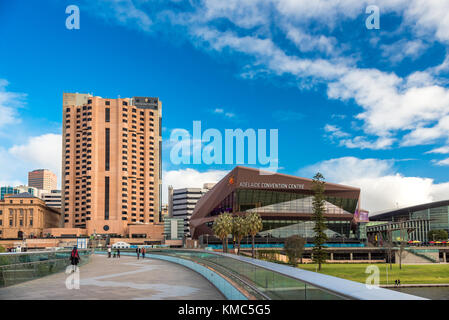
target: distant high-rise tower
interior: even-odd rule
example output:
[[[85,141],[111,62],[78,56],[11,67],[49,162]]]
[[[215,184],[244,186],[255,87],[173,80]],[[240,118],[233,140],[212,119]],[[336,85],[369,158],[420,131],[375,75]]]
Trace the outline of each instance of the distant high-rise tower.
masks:
[[[64,226],[70,228],[76,227],[88,229],[88,234],[128,235],[128,224],[143,223],[159,223],[161,207],[160,197],[161,191],[161,137],[162,103],[158,98],[142,97],[107,99],[88,94],[64,93],[63,98],[63,148],[62,171],[62,211],[64,215]]]
[[[34,170],[28,173],[28,186],[38,188],[36,189],[46,190],[50,191],[51,190],[57,189],[57,178],[56,174],[55,174],[49,170],[45,169],[37,169],[39,170]]]

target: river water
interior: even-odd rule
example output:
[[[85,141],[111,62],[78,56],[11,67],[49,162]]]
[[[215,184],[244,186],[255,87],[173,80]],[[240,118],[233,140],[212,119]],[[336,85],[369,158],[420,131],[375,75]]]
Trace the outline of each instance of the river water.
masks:
[[[407,288],[389,288],[392,290],[401,292],[418,296],[434,300],[449,300],[449,287],[411,287]]]

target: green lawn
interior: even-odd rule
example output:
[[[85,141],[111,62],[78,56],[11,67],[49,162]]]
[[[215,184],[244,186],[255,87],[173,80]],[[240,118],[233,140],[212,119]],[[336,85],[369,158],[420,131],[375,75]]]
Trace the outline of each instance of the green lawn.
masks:
[[[449,264],[428,264],[424,265],[403,265],[401,271],[398,265],[394,265],[391,271],[388,265],[388,284],[394,284],[394,280],[399,278],[402,284],[449,284]],[[355,281],[365,283],[366,279],[369,275],[365,273],[366,268],[371,264],[323,264],[320,273]],[[387,284],[386,274],[386,264],[373,264],[379,268],[380,272],[380,284]],[[316,264],[304,264],[299,266],[299,268],[311,271],[316,271]]]

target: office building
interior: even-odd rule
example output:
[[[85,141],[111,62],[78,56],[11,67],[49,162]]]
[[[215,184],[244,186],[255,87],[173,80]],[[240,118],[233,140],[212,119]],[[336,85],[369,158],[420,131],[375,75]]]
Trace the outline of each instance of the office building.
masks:
[[[34,196],[36,197],[40,197],[41,195],[40,191],[36,188],[22,185],[14,187],[8,186],[4,186],[0,187],[0,200],[4,200],[5,195],[12,195],[22,193],[29,193]]]
[[[173,218],[166,218],[164,222],[164,234],[165,240],[183,240],[184,234],[184,221],[183,219]]]
[[[161,192],[161,139],[162,103],[158,98],[140,97],[111,99],[79,93],[63,93],[63,122],[62,211],[64,215],[64,227],[69,228],[87,228],[88,234],[129,235],[128,225],[141,224],[151,225],[159,223],[161,212],[160,196]]]
[[[5,239],[17,238],[20,239],[32,237],[42,237],[44,228],[51,228],[59,226],[60,218],[61,215],[59,211],[47,206],[43,200],[28,193],[18,193],[20,194],[6,195],[4,199],[0,201],[0,238]]]
[[[185,241],[184,234],[184,219],[174,218],[166,218],[164,221],[164,244],[173,247],[181,247]]]
[[[41,197],[45,202],[48,207],[54,208],[60,210],[61,208],[61,190],[52,190],[49,192],[43,192],[41,193]]]
[[[407,240],[413,241],[428,242],[433,241],[428,236],[428,232],[432,230],[446,230],[449,234],[449,200],[444,200],[435,202],[402,208],[389,210],[380,213],[374,213],[369,217],[370,223],[366,228],[367,237],[371,243],[379,245],[382,239],[387,239],[390,231],[392,239],[396,239],[400,238],[401,229],[407,229]]]
[[[24,185],[20,185],[13,188],[16,190],[16,194],[23,193],[29,193],[34,196],[40,198],[41,198],[42,192],[41,192],[42,190],[35,187],[28,186]]]
[[[168,187],[168,202],[167,206],[168,212],[168,217],[173,217],[173,188],[170,184]]]
[[[164,221],[164,219],[168,218],[168,205],[166,204],[164,205],[162,205],[161,213],[162,215],[162,220],[160,221]]]
[[[281,240],[293,235],[299,235],[310,240],[314,236],[312,215],[313,211],[313,199],[312,180],[284,174],[274,173],[261,174],[259,170],[238,166],[229,173],[198,201],[190,221],[190,226],[193,239],[206,234],[213,235],[212,226],[214,221],[221,213],[228,212],[235,216],[255,212],[261,216],[263,223],[263,227],[258,236]],[[324,215],[328,229],[325,232],[330,240],[355,238],[353,223],[355,211],[360,209],[359,204],[360,189],[352,187],[326,182],[324,194],[326,211]]]
[[[17,189],[16,191],[15,188],[10,186],[4,186],[0,187],[0,200],[3,200],[6,194],[7,195],[11,195],[19,193]]]
[[[203,184],[203,188],[190,188],[174,189],[169,185],[169,207],[171,211],[171,214],[169,213],[170,218],[174,218],[183,219],[184,223],[184,232],[186,237],[191,237],[190,228],[190,219],[193,213],[196,204],[201,197],[211,189],[215,185],[212,183]]]
[[[49,170],[45,169],[37,169],[39,170],[34,170],[28,173],[28,186],[43,190],[48,190],[48,191],[52,190],[57,189],[57,177],[54,173]]]

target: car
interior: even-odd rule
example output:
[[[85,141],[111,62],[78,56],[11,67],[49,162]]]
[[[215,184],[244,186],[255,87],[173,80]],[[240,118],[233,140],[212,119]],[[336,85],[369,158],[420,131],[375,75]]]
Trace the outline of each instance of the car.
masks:
[[[112,248],[118,249],[116,248],[122,249],[126,249],[131,247],[129,243],[123,242],[117,242],[112,245]]]

